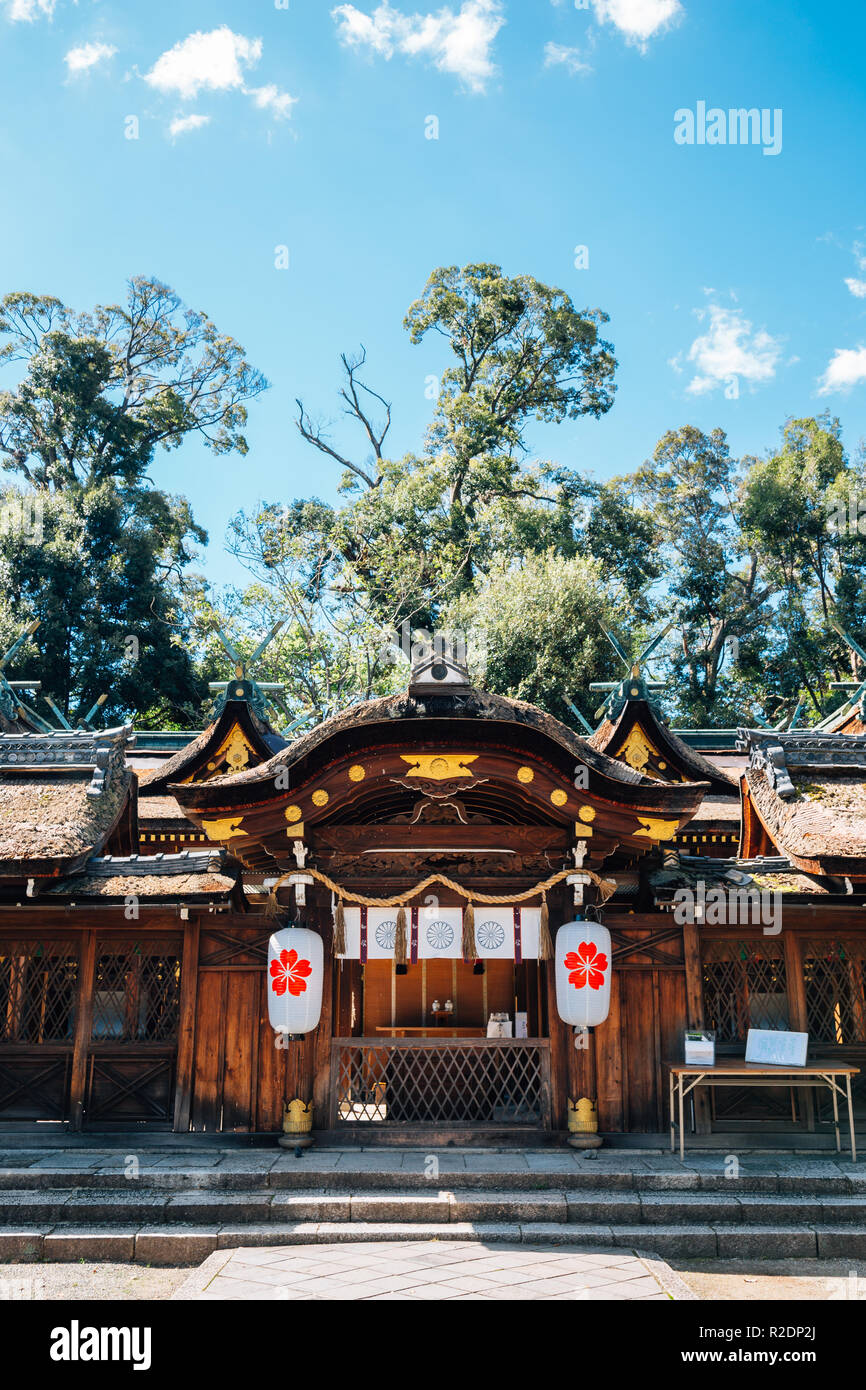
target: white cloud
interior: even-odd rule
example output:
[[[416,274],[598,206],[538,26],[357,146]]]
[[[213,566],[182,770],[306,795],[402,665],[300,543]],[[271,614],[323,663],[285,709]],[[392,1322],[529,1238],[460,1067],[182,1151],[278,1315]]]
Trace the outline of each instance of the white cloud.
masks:
[[[254,66],[262,56],[262,42],[258,39],[248,39],[224,26],[207,33],[196,31],[161,55],[144,80],[162,92],[178,95],[185,99],[194,99],[202,89],[221,91],[244,88],[243,69]]]
[[[591,65],[584,60],[580,49],[563,45],[553,42],[548,42],[545,47],[545,66],[564,65],[571,75],[590,73],[593,69]]]
[[[420,56],[432,61],[439,70],[454,74],[471,90],[481,92],[496,70],[492,58],[493,43],[505,20],[501,0],[464,0],[458,12],[446,5],[436,13],[405,15],[384,0],[369,15],[350,4],[340,4],[330,12],[338,27],[338,38],[346,45],[366,50],[388,59],[399,53],[411,57]]]
[[[866,382],[866,347],[861,346],[856,349],[837,349],[821,379],[818,395],[826,395],[838,392],[846,392],[859,383]]]
[[[781,351],[781,340],[773,337],[765,330],[753,331],[752,323],[738,310],[712,304],[705,310],[696,311],[699,319],[709,316],[708,331],[696,338],[688,351],[687,360],[693,364],[696,373],[686,389],[691,394],[705,394],[728,383],[734,378],[754,385],[773,379]],[[672,364],[680,370],[680,358]]]
[[[858,298],[866,298],[866,281],[851,277],[845,278],[845,283],[851,294]]]
[[[118,51],[115,47],[102,43],[88,43],[71,49],[67,52],[64,59],[70,76],[76,75],[87,71],[99,63],[113,56]]]
[[[173,139],[181,134],[198,129],[208,124],[211,118],[202,114],[189,114],[191,115],[176,118],[170,123],[169,133]]]
[[[601,23],[609,22],[615,25],[629,42],[643,46],[648,39],[680,18],[684,12],[680,0],[593,0],[596,18]]]
[[[58,0],[0,0],[3,12],[8,20],[12,22],[32,22],[36,19],[45,16],[52,18]]]
[[[245,72],[259,62],[263,49],[262,40],[247,38],[224,25],[207,33],[199,31],[189,35],[160,56],[144,80],[159,92],[192,101],[203,91],[227,92],[238,91],[251,98],[257,108],[270,111],[278,120],[288,118],[296,99],[272,83],[257,87],[246,87]],[[170,133],[175,134],[204,124],[207,118],[179,118],[170,125]]]
[[[297,100],[288,93],[281,91],[275,84],[269,84],[262,87],[247,89],[247,94],[252,98],[255,105],[262,109],[269,109],[278,118],[288,118],[291,114],[291,109]]]

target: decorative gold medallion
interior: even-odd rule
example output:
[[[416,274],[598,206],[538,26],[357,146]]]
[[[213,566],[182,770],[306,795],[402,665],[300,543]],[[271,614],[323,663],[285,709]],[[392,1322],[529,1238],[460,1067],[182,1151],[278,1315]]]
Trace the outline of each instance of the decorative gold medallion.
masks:
[[[553,804],[557,806],[562,806],[566,804],[568,799],[567,793],[564,790],[557,788],[550,793],[550,799]]]
[[[323,789],[317,789],[312,794],[312,800],[314,805],[319,806],[325,806],[329,800],[329,793]]]
[[[589,823],[595,820],[597,813],[595,807],[588,805],[584,805],[579,809],[578,814],[579,819],[585,823]]]
[[[526,784],[531,783],[534,779],[534,770],[527,766],[523,766],[518,769],[517,777],[520,782]]]
[[[365,769],[362,765],[356,764],[350,767],[348,773],[349,779],[354,782],[359,782],[364,779],[366,775]]]
[[[400,755],[403,760],[411,765],[406,777],[417,777],[440,781],[473,776],[467,765],[477,760],[479,755],[447,754]]]
[[[285,811],[285,817],[288,822],[295,822],[301,820],[303,816],[303,811],[298,805],[289,805]]]

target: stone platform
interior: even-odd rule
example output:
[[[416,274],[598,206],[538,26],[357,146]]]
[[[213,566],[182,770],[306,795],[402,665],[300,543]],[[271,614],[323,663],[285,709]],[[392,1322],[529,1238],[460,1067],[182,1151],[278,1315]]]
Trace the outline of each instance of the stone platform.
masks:
[[[143,1146],[128,1135],[121,1147],[0,1149],[0,1260],[132,1259],[155,1264],[198,1263],[217,1251],[281,1246],[430,1241],[577,1246],[584,1250],[650,1250],[665,1258],[866,1258],[866,1164],[805,1154],[713,1152],[688,1155],[685,1163],[659,1150],[602,1150],[590,1157],[573,1151],[313,1149],[298,1157],[275,1149],[187,1145]]]

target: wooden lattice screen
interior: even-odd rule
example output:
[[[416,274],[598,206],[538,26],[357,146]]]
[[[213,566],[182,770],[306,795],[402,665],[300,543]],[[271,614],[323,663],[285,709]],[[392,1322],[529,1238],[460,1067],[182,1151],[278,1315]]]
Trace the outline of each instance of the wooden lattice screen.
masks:
[[[477,1040],[395,1040],[385,1043],[338,1039],[332,1045],[333,1124],[524,1125],[547,1128],[550,1124],[549,1048],[546,1040],[502,1040],[491,1046]]]
[[[858,1046],[866,1042],[866,940],[859,938],[840,938],[829,935],[804,939],[801,946],[804,976],[808,1029],[811,1041],[838,1046]]]
[[[73,939],[32,937],[25,939],[0,939],[0,1044],[29,1044],[72,1043],[79,964],[79,943]]]
[[[93,1000],[92,1040],[124,1044],[173,1042],[176,1038],[178,1026],[182,941],[163,937],[146,940],[100,940],[97,945]]]
[[[745,1044],[748,1028],[771,1029],[786,1029],[790,1027],[790,1017],[785,956],[782,941],[777,936],[747,939],[718,938],[702,940],[702,972],[705,1026],[715,1029],[717,1044]]]

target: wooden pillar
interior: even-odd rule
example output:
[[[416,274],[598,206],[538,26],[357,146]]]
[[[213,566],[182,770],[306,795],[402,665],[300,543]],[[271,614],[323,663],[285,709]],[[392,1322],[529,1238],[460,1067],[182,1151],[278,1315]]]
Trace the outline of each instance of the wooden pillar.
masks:
[[[74,1040],[70,1085],[70,1109],[71,1127],[78,1131],[83,1128],[89,1045],[91,1038],[93,1010],[93,995],[95,979],[96,935],[93,930],[87,930],[82,937],[76,1008]]]
[[[589,1030],[583,1036],[586,1041],[586,1046],[576,1047],[577,1038],[573,1029],[568,1029],[569,1037],[567,1054],[568,1060],[568,1099],[576,1102],[584,1097],[598,1104],[598,1092],[596,1058],[596,1037],[595,1030]]]
[[[696,1029],[705,1027],[700,936],[698,924],[685,922],[683,926],[683,939],[686,991],[687,1027]],[[694,1106],[696,1133],[708,1135],[711,1131],[711,1113],[705,1088],[697,1088],[692,1093]]]
[[[200,929],[200,919],[185,923],[180,989],[178,1040],[174,1118],[173,1129],[178,1132],[189,1131],[194,1073],[195,1021],[198,989],[198,972]]]
[[[783,930],[783,942],[789,1014],[789,1028],[793,1031],[808,1032],[808,1018],[800,936],[790,930]],[[816,1116],[816,1094],[809,1088],[801,1088],[797,1093],[806,1127],[810,1131],[815,1130]]]
[[[567,1109],[571,1079],[571,1068],[570,1052],[575,1053],[572,1029],[560,1019],[556,1004],[555,960],[552,958],[545,962],[539,962],[539,973],[543,975],[546,988],[546,1009],[550,1047],[551,1123],[553,1130],[567,1131]],[[550,917],[551,935],[554,941],[558,924],[570,920],[570,906],[566,892],[560,889],[550,895]]]
[[[567,1129],[567,1108],[569,1084],[569,1065],[568,1048],[572,1041],[572,1030],[561,1020],[556,1006],[555,965],[554,959],[544,963],[547,997],[547,1012],[550,1055],[551,1125],[554,1130],[563,1131]]]
[[[321,1020],[310,1042],[312,1097],[315,1112],[314,1123],[316,1128],[324,1128],[328,1126],[330,1110],[330,1070],[332,1042],[334,1031],[334,978],[333,929],[330,896],[319,893],[320,904],[317,913],[317,925],[323,939],[324,955],[323,965],[324,983]]]

